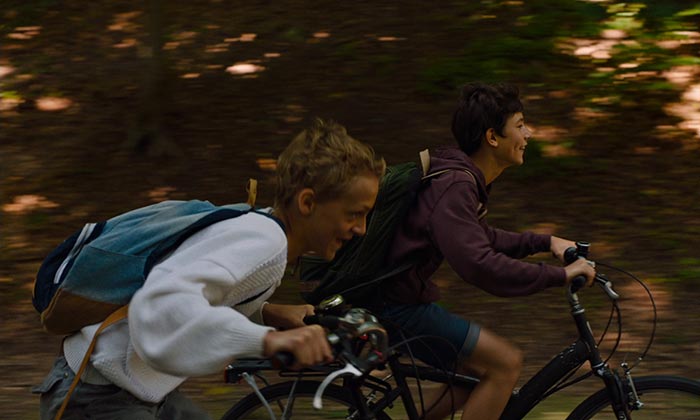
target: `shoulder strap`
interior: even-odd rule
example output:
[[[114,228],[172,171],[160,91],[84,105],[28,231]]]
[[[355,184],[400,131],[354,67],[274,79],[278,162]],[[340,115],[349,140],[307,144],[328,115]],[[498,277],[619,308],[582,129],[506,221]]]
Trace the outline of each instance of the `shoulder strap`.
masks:
[[[55,420],[60,420],[67,406],[71,396],[87,366],[99,336],[106,328],[127,317],[128,311],[128,306],[122,306],[106,318],[100,325],[96,331],[92,339],[84,357],[72,383],[56,415]]]
[[[72,383],[64,398],[63,402],[58,411],[54,420],[60,420],[66,408],[71,396],[79,382],[88,364],[95,347],[99,335],[107,328],[117,322],[127,317],[128,313],[128,305],[126,305],[121,307],[111,314],[100,324],[93,337]],[[239,303],[240,304],[250,303],[264,294],[272,287],[270,286],[261,292]]]
[[[430,159],[429,150],[425,149],[418,153],[420,158],[422,170],[423,177],[424,175],[425,177],[428,173],[430,168]]]
[[[419,154],[422,170],[422,180],[428,179],[439,175],[452,170],[457,170],[451,168],[445,169],[437,172],[429,173],[430,169],[430,160],[429,149],[423,149]],[[469,175],[476,184],[477,182],[476,178],[471,171],[465,168],[459,168],[461,170]]]
[[[475,175],[469,170],[465,168],[450,168],[430,173],[429,174],[430,164],[430,157],[428,149],[425,149],[419,153],[423,175],[420,181],[423,181],[453,170],[460,170],[464,172],[470,176],[475,185],[479,185]],[[484,203],[479,202],[477,210],[478,218],[481,219],[486,215],[487,211],[483,204]]]
[[[247,204],[252,208],[254,209],[257,196],[257,180],[252,178],[250,178],[247,186],[246,189],[248,196]]]

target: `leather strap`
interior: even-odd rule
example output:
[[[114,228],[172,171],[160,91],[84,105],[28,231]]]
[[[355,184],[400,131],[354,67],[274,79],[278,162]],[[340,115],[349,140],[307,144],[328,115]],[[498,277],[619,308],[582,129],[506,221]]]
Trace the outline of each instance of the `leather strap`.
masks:
[[[67,406],[71,396],[80,381],[80,379],[88,364],[92,353],[96,344],[99,335],[108,327],[121,320],[126,318],[128,313],[128,305],[121,307],[107,317],[100,325],[95,333],[91,342],[72,383],[65,397],[63,402],[56,415],[55,420],[60,420]]]
[[[423,179],[427,179],[441,174],[453,170],[451,169],[446,169],[432,173],[429,173],[430,167],[430,160],[429,149],[423,149],[419,154],[422,169],[423,173]],[[477,182],[476,178],[472,172],[465,168],[461,169],[468,174],[472,179],[476,184]]]
[[[458,170],[456,169],[445,169],[437,172],[429,173],[430,165],[430,158],[428,148],[419,153],[422,168],[423,172],[422,181],[426,180],[452,170]],[[483,218],[488,212],[480,201],[477,208],[477,215],[479,220]],[[475,175],[469,170],[465,168],[460,169],[470,176],[473,182],[478,186],[478,182]]]
[[[248,197],[247,204],[251,206],[252,209],[253,207],[254,209],[257,196],[257,180],[252,178],[250,178],[246,190],[248,193]]]
[[[430,159],[429,150],[425,149],[420,152],[419,153],[421,164],[423,173],[423,177],[427,175],[430,167]]]

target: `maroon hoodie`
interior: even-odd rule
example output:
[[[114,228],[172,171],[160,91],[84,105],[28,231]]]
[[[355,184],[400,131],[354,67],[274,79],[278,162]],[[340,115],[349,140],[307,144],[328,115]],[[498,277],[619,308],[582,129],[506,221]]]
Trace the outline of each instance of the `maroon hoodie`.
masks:
[[[492,294],[499,296],[521,296],[531,294],[550,286],[565,284],[565,272],[563,268],[545,264],[537,264],[522,262],[517,259],[539,252],[550,251],[550,236],[530,232],[514,233],[490,227],[484,219],[490,186],[486,186],[482,172],[464,152],[454,147],[444,147],[431,152],[430,173],[447,169],[451,170],[425,181],[418,194],[417,201],[410,211],[394,239],[389,256],[390,263],[402,264],[408,262],[414,264],[410,269],[385,282],[384,290],[387,301],[401,304],[428,303],[441,299],[438,287],[430,278],[445,259],[461,278]]]

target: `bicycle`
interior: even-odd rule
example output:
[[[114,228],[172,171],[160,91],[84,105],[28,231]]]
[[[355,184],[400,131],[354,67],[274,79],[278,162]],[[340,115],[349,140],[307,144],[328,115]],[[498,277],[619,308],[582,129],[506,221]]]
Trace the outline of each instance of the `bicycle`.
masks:
[[[377,338],[385,330],[376,327],[376,319],[367,314],[366,319],[375,335],[369,341],[369,350],[363,348],[368,340],[363,341],[363,322],[347,322],[342,325],[347,331],[333,335],[342,348],[337,362],[297,372],[281,369],[269,360],[241,360],[227,368],[227,382],[235,382],[243,377],[253,386],[254,392],[243,398],[223,416],[223,420],[247,418],[275,418],[271,407],[279,408],[282,418],[302,418],[391,419],[386,411],[400,398],[408,419],[420,419],[407,379],[413,378],[473,389],[480,381],[476,378],[443,370],[399,361],[401,354],[395,347],[384,347],[387,337]],[[700,410],[700,381],[676,376],[657,375],[633,378],[632,369],[637,365],[621,364],[622,372],[610,367],[607,362],[618,347],[622,330],[621,315],[617,301],[619,297],[605,274],[597,274],[595,281],[614,305],[603,338],[615,314],[618,320],[618,337],[609,357],[603,361],[598,347],[602,339],[596,342],[577,294],[585,282],[583,278],[575,279],[567,289],[567,297],[579,338],[550,361],[518,390],[514,391],[502,415],[502,419],[522,419],[537,405],[552,394],[595,375],[603,381],[604,387],[581,402],[568,416],[567,420],[581,420],[598,418],[635,419],[646,418],[665,419],[686,419],[697,415]],[[252,378],[256,376],[263,379],[263,371],[279,371],[279,376],[292,379],[259,389]],[[571,262],[576,258],[587,258],[589,244],[579,242],[576,249],[567,250],[567,261]],[[650,291],[640,280],[628,273],[618,270],[635,278],[648,291],[654,310],[654,326],[647,346],[637,363],[643,359],[652,344],[656,322],[655,307]],[[372,370],[388,368],[391,373],[386,379],[371,375]],[[590,364],[590,371],[576,378],[571,378],[587,360]],[[318,407],[321,395],[326,409],[322,412],[309,409],[314,401]],[[338,299],[319,309],[323,311],[338,305]],[[329,383],[339,377],[343,378],[343,386]]]

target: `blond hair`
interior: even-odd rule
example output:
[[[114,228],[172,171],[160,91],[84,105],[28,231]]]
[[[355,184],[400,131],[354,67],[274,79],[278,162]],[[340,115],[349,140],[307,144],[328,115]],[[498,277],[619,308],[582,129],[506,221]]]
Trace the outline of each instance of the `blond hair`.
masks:
[[[279,156],[277,164],[275,202],[275,207],[286,207],[290,205],[296,193],[305,188],[313,188],[317,201],[325,201],[337,198],[345,191],[355,176],[366,174],[375,175],[378,179],[383,176],[386,166],[384,159],[376,157],[372,148],[348,135],[344,127],[332,121],[327,122],[317,117],[310,127],[299,133]]]

